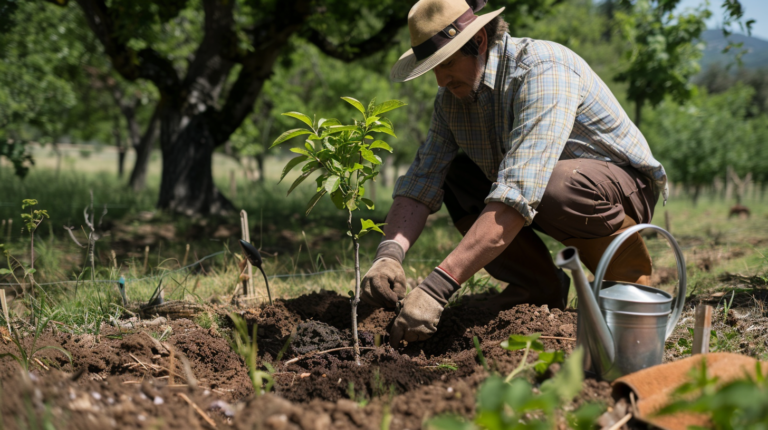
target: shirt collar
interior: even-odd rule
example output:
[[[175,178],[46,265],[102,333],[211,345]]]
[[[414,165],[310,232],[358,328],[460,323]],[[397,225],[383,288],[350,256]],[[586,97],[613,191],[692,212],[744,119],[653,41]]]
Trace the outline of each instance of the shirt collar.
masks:
[[[501,59],[503,47],[504,43],[498,42],[488,51],[486,65],[484,70],[483,83],[491,89],[494,89],[497,72]]]

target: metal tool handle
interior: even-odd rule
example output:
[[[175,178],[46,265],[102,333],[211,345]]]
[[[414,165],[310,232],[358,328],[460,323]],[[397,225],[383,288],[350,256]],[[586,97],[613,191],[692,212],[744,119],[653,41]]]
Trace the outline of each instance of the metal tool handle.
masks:
[[[667,325],[665,339],[669,337],[673,331],[675,326],[681,315],[685,301],[687,280],[686,275],[686,267],[684,257],[681,249],[672,235],[667,231],[660,227],[650,224],[639,224],[629,228],[612,241],[601,258],[595,273],[595,281],[593,287],[594,296],[599,299],[599,295],[608,266],[614,255],[626,239],[638,232],[645,229],[651,229],[659,232],[666,237],[671,246],[675,254],[678,274],[678,291],[675,300],[675,305]]]

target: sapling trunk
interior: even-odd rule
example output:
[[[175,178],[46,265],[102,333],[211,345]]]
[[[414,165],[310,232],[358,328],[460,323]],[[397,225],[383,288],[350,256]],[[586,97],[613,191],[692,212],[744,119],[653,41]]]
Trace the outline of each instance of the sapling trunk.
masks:
[[[355,289],[353,298],[351,300],[351,308],[353,343],[353,347],[356,363],[359,367],[360,363],[360,353],[357,326],[357,308],[360,301],[360,275],[359,252],[359,244],[357,236],[352,232],[352,212],[349,211],[348,228],[352,238],[354,251],[355,279]]]

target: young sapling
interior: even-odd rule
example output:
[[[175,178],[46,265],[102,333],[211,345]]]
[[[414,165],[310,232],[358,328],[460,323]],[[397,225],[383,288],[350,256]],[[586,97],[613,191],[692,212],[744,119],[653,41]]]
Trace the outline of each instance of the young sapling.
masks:
[[[355,288],[351,300],[352,330],[356,362],[360,364],[360,356],[357,329],[357,308],[360,298],[359,239],[369,232],[376,231],[383,234],[380,225],[369,219],[361,219],[361,228],[355,233],[352,223],[352,213],[362,206],[374,209],[374,202],[365,197],[365,183],[374,180],[379,174],[382,160],[374,151],[385,150],[391,153],[392,149],[389,144],[372,136],[376,133],[382,133],[395,137],[392,122],[381,115],[405,105],[402,101],[392,100],[376,105],[374,100],[365,108],[356,98],[342,97],[344,101],[356,108],[362,115],[362,121],[354,120],[354,124],[343,124],[337,119],[311,119],[300,111],[281,114],[299,120],[309,127],[289,130],[280,135],[270,148],[299,136],[307,136],[303,147],[291,148],[298,156],[290,160],[282,171],[281,182],[291,170],[301,165],[301,174],[289,188],[288,194],[315,172],[320,173],[316,180],[316,193],[310,200],[306,211],[307,215],[326,193],[338,209],[348,211],[347,232],[353,242],[355,269]]]

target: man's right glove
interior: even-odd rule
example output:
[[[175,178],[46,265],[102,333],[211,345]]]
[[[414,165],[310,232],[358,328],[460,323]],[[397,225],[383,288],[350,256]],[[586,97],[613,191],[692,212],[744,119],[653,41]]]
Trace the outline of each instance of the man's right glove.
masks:
[[[406,287],[406,279],[402,264],[405,252],[400,244],[393,240],[382,241],[379,246],[372,266],[361,281],[361,301],[376,307],[395,308],[398,302],[405,297]]]
[[[449,298],[460,286],[449,274],[440,268],[436,268],[427,278],[402,301],[402,307],[399,314],[393,324],[390,334],[390,345],[396,349],[402,339],[408,342],[422,341],[431,337],[436,331],[443,310]]]

